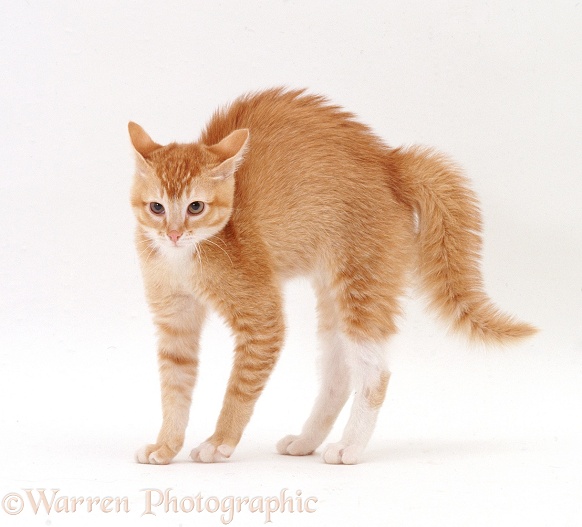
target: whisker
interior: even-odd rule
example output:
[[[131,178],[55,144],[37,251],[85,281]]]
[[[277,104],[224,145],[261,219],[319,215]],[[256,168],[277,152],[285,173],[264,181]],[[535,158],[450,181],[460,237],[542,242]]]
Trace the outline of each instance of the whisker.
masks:
[[[200,267],[202,267],[202,261],[200,247],[198,243],[194,244],[194,253],[195,253],[199,263]]]
[[[138,257],[140,257],[147,251],[152,249],[152,245],[148,243],[141,251],[138,255]]]
[[[230,256],[226,250],[217,243],[213,241],[210,239],[205,239],[204,242],[207,242],[218,248],[222,250],[228,258],[232,266],[234,266],[234,264]]]
[[[143,263],[147,263],[156,250],[156,247],[150,242],[148,242],[145,248],[138,254],[138,258],[140,258],[149,250],[148,254],[145,258],[145,262]]]

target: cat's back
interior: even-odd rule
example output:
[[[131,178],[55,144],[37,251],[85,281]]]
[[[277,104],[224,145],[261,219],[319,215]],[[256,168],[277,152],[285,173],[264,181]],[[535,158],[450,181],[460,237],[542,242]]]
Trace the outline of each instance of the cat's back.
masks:
[[[232,221],[248,228],[243,231],[258,233],[272,251],[273,258],[281,263],[281,267],[294,267],[293,261],[305,268],[315,253],[330,245],[343,245],[361,235],[354,226],[362,224],[379,225],[390,215],[391,204],[390,189],[386,181],[385,162],[387,148],[367,126],[357,121],[354,115],[330,103],[325,97],[308,94],[303,90],[291,91],[278,88],[241,97],[228,106],[216,111],[199,140],[205,144],[216,144],[236,129],[247,128],[250,132],[249,147],[243,162],[235,174],[235,200]],[[317,248],[311,255],[306,252],[305,247]],[[307,260],[300,265],[297,258]]]
[[[278,133],[286,134],[293,129],[308,129],[320,133],[326,128],[329,133],[335,125],[341,125],[353,120],[353,115],[330,103],[325,97],[308,93],[304,90],[286,90],[282,87],[272,89],[243,95],[231,103],[217,110],[212,117],[202,135],[201,141],[207,144],[212,144],[221,140],[225,135],[238,128],[250,128],[255,142],[260,141],[267,137],[271,140],[277,139],[273,134]]]
[[[325,97],[308,93],[304,90],[286,90],[281,87],[242,96],[229,105],[215,112],[202,135],[201,140],[204,144],[214,144],[236,129],[247,127],[250,131],[250,148],[246,157],[250,163],[257,162],[264,164],[267,159],[272,162],[278,156],[280,161],[296,161],[301,157],[309,156],[307,161],[324,160],[331,156],[343,158],[352,156],[359,152],[360,159],[384,155],[385,147],[367,126],[357,121],[354,115],[329,102]]]

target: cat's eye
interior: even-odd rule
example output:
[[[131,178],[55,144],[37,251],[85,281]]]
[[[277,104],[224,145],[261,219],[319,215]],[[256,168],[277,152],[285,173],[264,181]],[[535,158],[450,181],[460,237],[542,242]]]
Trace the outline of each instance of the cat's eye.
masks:
[[[198,201],[194,201],[189,205],[187,210],[190,215],[197,215],[201,214],[204,210],[205,206],[204,202]]]
[[[151,202],[150,205],[150,210],[153,214],[157,215],[161,215],[165,213],[165,210],[163,205],[157,202]]]

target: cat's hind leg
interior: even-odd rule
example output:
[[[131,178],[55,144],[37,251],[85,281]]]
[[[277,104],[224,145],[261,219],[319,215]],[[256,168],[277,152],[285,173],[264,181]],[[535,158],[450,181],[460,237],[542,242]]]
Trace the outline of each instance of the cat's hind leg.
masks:
[[[350,394],[350,375],[342,337],[340,333],[338,315],[336,311],[336,301],[332,294],[328,283],[320,278],[314,282],[318,303],[317,307],[319,323],[318,335],[322,352],[320,363],[321,381],[320,390],[311,413],[304,425],[299,435],[289,435],[281,439],[277,444],[277,450],[280,454],[299,455],[308,455],[313,453],[321,444],[325,440]]]
[[[334,330],[320,333],[323,351],[321,362],[321,384],[319,393],[310,416],[305,423],[300,435],[289,435],[281,439],[277,444],[277,450],[280,454],[299,455],[308,455],[313,453],[326,438],[350,394],[350,382],[348,366],[344,354],[340,337]]]
[[[374,430],[380,408],[385,396],[390,374],[385,362],[385,355],[384,342],[357,342],[344,337],[344,349],[346,350],[351,371],[355,393],[350,417],[339,442],[329,444],[324,450],[323,458],[326,463],[335,464],[355,464],[359,462],[361,454],[369,441]]]
[[[386,359],[386,345],[390,336],[397,332],[396,319],[400,313],[400,299],[406,283],[406,272],[410,261],[406,237],[394,240],[386,239],[365,251],[361,250],[341,260],[342,264],[337,267],[333,285],[340,322],[340,331],[342,346],[350,372],[352,387],[355,391],[350,417],[339,442],[328,445],[323,452],[323,458],[326,463],[339,464],[354,464],[358,462],[373,432],[380,408],[384,400],[390,375]]]

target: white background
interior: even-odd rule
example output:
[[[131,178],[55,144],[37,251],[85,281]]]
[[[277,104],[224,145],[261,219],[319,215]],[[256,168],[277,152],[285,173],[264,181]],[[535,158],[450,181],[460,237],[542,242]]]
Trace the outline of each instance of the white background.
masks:
[[[129,514],[31,512],[28,502],[20,515],[10,517],[0,508],[1,525],[221,525],[218,513],[143,515],[145,487],[174,489],[175,496],[274,496],[285,488],[318,498],[316,513],[275,514],[274,525],[447,525],[580,525],[582,521],[582,279],[580,269],[582,253],[582,5],[575,1],[404,1],[118,2],[27,2],[4,0],[0,20],[0,189],[2,217],[0,260],[0,497],[23,488],[56,488],[65,496],[128,496],[132,506]],[[308,87],[355,112],[391,145],[421,143],[442,149],[464,166],[480,196],[485,218],[484,272],[488,290],[498,305],[543,329],[537,338],[508,350],[473,350],[450,336],[413,300],[406,301],[408,314],[391,346],[394,375],[378,425],[363,464],[353,467],[324,465],[318,456],[297,459],[275,455],[274,444],[282,436],[299,430],[316,392],[314,301],[308,285],[297,281],[287,288],[288,339],[282,357],[235,455],[227,464],[203,465],[188,462],[188,451],[213,432],[231,359],[231,338],[218,319],[212,318],[204,335],[200,381],[195,393],[186,447],[169,467],[135,465],[133,450],[156,437],[160,416],[154,332],[144,300],[133,242],[133,218],[127,201],[133,160],[125,126],[129,119],[139,121],[158,142],[194,140],[215,108],[244,92],[274,86]],[[263,525],[265,515],[240,513],[232,525]],[[337,440],[347,416],[344,412],[330,439]]]

